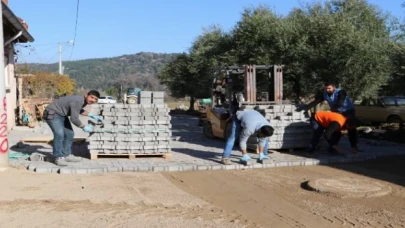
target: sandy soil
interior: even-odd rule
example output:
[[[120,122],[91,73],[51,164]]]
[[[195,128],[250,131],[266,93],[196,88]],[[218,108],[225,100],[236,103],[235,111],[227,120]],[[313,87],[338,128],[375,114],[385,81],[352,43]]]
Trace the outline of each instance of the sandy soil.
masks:
[[[269,169],[224,172],[220,171],[212,171],[193,173],[170,173],[164,174],[176,185],[184,190],[226,210],[241,214],[247,221],[254,221],[255,225],[262,227],[405,227],[405,177],[404,173],[405,159],[402,157],[364,163],[339,165],[334,167],[315,166],[303,167],[288,167]],[[352,177],[363,181],[377,182],[391,188],[391,193],[385,196],[373,197],[340,197],[330,194],[323,194],[307,190],[300,185],[308,181],[321,178],[342,178]]]
[[[11,170],[0,172],[0,213],[1,227],[188,227],[242,227],[231,221],[238,215],[226,212],[178,189],[161,175],[156,173],[126,173],[99,175],[79,175],[69,176],[54,174],[37,174],[23,170]]]
[[[301,167],[289,167],[266,169],[223,171],[177,172],[165,173],[116,173],[97,175],[75,175],[39,174],[21,170],[11,169],[0,173],[0,211],[1,227],[405,227],[405,158],[401,157],[356,164],[342,164],[332,167],[321,166]],[[391,191],[388,195],[373,197],[341,197],[334,195],[314,192],[301,188],[303,183],[321,178],[340,178],[343,177],[376,182],[390,187]]]

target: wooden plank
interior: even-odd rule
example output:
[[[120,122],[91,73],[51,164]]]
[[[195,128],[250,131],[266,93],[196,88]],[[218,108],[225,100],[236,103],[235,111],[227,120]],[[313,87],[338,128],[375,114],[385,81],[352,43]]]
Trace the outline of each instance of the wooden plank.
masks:
[[[93,160],[103,158],[126,158],[131,160],[142,157],[160,157],[166,159],[172,159],[172,154],[170,153],[164,153],[146,154],[124,154],[120,153],[114,154],[94,153],[90,153],[90,159]]]
[[[41,137],[36,137],[24,138],[20,140],[20,142],[25,143],[52,143],[53,139],[53,137],[51,136],[39,136]],[[73,139],[73,142],[76,143],[84,142],[88,139],[84,137],[77,137]]]

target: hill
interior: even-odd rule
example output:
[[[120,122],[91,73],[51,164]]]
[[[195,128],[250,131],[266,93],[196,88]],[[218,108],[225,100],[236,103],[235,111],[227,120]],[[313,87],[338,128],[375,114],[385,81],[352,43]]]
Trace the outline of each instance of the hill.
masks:
[[[139,87],[143,89],[162,89],[157,87],[161,87],[157,79],[157,74],[160,69],[174,58],[178,54],[168,54],[144,52],[140,52],[140,53],[109,58],[88,59],[75,61],[69,61],[63,62],[65,69],[65,73],[75,80],[79,89],[96,89],[107,90],[107,89],[121,84],[125,87]],[[33,63],[20,65],[17,69],[22,73],[35,72],[39,71],[48,72],[58,72],[58,63],[48,64],[41,64]]]

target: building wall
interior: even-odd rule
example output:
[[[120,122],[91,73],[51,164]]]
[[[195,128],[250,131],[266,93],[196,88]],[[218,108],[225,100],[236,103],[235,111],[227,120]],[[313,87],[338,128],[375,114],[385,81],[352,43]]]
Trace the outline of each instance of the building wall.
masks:
[[[5,71],[6,89],[6,93],[7,115],[7,123],[8,131],[10,131],[16,124],[16,120],[17,98],[17,81],[14,72],[14,49],[13,44],[9,44],[5,49],[4,51],[5,55]]]

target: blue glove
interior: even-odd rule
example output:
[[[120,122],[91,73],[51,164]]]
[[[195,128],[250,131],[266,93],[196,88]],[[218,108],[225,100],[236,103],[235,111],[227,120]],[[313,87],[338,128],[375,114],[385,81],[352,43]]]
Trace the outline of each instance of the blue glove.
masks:
[[[240,160],[242,161],[246,161],[251,160],[250,156],[248,154],[244,154]]]
[[[93,126],[91,125],[86,125],[83,129],[83,131],[89,133],[93,132]]]
[[[270,159],[270,158],[262,153],[260,153],[259,156],[259,160],[263,160]]]
[[[93,115],[92,113],[89,113],[88,116],[89,117],[97,121],[102,122],[103,121],[102,117]]]

